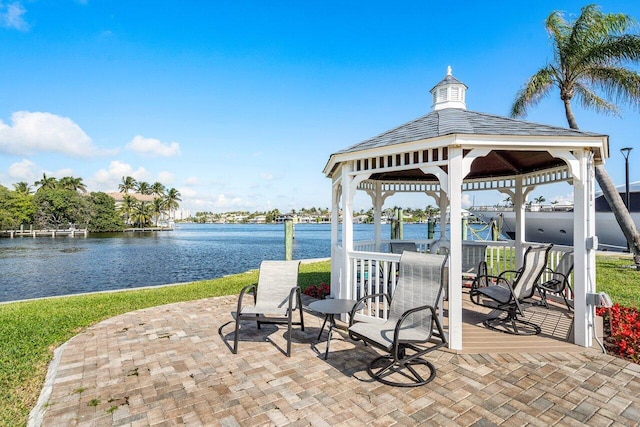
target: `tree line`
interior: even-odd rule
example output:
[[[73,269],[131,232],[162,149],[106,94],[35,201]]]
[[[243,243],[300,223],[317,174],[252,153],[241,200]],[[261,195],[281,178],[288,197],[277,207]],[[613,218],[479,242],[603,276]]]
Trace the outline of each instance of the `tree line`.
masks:
[[[158,182],[151,184],[124,176],[118,190],[124,194],[122,202],[117,203],[114,198],[103,192],[88,192],[82,178],[70,176],[58,179],[43,174],[42,178],[31,185],[25,182],[14,183],[12,190],[0,184],[0,229],[9,230],[32,226],[37,229],[66,229],[71,227],[86,228],[91,232],[120,231],[127,227],[133,226],[142,228],[158,224],[160,220],[171,219],[181,200],[179,191],[174,188],[167,189],[164,185]]]

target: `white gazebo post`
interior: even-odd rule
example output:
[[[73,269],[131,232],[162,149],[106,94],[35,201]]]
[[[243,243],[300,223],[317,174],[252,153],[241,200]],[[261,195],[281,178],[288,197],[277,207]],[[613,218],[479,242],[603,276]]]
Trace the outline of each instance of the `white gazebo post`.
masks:
[[[595,311],[593,305],[587,305],[587,293],[595,293],[595,251],[597,247],[597,242],[595,237],[595,208],[593,200],[594,184],[594,173],[590,152],[584,150],[574,153],[579,163],[579,170],[574,172],[574,291],[574,343],[589,348],[592,344],[592,335],[589,330],[594,324]]]
[[[344,251],[344,248],[339,249],[338,245],[339,239],[339,218],[341,191],[341,174],[336,174],[332,180],[331,232],[331,257],[332,261],[331,276],[331,283],[337,285],[331,288],[332,297],[337,297],[337,289],[339,289],[342,283],[342,275],[343,267],[341,263],[343,260],[340,250]]]
[[[512,200],[515,214],[516,224],[515,248],[516,256],[516,268],[520,268],[522,265],[524,257],[524,247],[526,242],[525,223],[525,214],[527,197],[534,187],[525,188],[523,185],[523,177],[516,177],[515,186],[512,196]]]
[[[448,178],[450,243],[449,269],[448,273],[449,279],[448,297],[449,339],[449,348],[456,350],[462,350],[462,258],[461,254],[462,242],[462,203],[462,187],[464,170],[462,149],[458,146],[449,146],[448,151],[449,155]],[[447,224],[443,222],[441,229]]]
[[[395,191],[382,192],[382,185],[379,181],[374,184],[374,190],[367,190],[367,192],[371,198],[374,212],[374,238],[376,251],[381,251],[382,239],[381,234],[382,212],[382,208],[387,198],[395,193]]]
[[[350,254],[353,250],[353,193],[354,190],[352,185],[354,178],[352,174],[352,162],[344,162],[342,166],[341,178],[342,194],[342,257],[341,255],[342,263],[341,279],[336,298],[351,298],[352,290],[351,282],[349,279],[351,275],[351,271]]]

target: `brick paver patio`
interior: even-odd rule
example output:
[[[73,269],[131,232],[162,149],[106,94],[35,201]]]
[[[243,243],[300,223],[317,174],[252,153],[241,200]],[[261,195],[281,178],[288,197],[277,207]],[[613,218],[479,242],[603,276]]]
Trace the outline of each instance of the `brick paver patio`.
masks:
[[[285,328],[265,325],[260,332],[253,324],[247,324],[241,338],[238,355],[233,355],[217,333],[218,327],[229,320],[237,300],[237,295],[162,306],[124,314],[97,324],[72,339],[58,352],[42,404],[32,414],[29,424],[49,426],[300,425],[328,426],[333,425],[541,425],[638,425],[640,418],[640,366],[591,350],[568,352],[505,354],[458,354],[446,351],[433,352],[431,359],[438,370],[437,378],[426,386],[409,389],[394,388],[372,381],[364,369],[376,350],[349,341],[344,334],[334,334],[328,361],[322,358],[326,342],[315,342],[322,318],[305,313],[306,331],[294,331],[292,357],[285,357]]]

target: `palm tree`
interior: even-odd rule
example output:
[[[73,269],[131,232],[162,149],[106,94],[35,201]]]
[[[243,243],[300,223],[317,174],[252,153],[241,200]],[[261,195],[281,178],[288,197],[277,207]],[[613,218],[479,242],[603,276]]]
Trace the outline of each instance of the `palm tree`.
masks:
[[[13,184],[14,190],[18,193],[22,195],[30,195],[32,190],[31,187],[28,183],[24,182],[20,182]]]
[[[158,227],[158,222],[160,218],[166,211],[166,205],[165,200],[160,197],[155,197],[152,204],[152,209],[155,219],[155,226]]]
[[[163,197],[165,193],[166,189],[164,185],[162,183],[155,181],[150,187],[150,194],[159,197]]]
[[[554,45],[554,61],[537,71],[518,93],[511,109],[511,117],[522,117],[526,115],[527,108],[535,105],[555,88],[559,89],[560,97],[564,104],[566,118],[570,128],[579,129],[570,103],[575,97],[583,107],[606,113],[618,113],[617,105],[608,101],[605,97],[618,102],[626,102],[634,106],[640,106],[640,74],[624,67],[625,63],[640,63],[640,36],[627,33],[636,22],[629,16],[622,14],[603,14],[595,4],[582,7],[580,16],[573,22],[566,21],[560,11],[552,12],[546,20],[546,26]],[[595,165],[596,179],[624,234],[634,255],[636,264],[640,269],[640,236],[630,215],[603,165]]]
[[[139,202],[134,205],[131,219],[135,225],[138,225],[142,228],[144,228],[146,224],[150,222],[153,217],[153,210],[151,205],[147,203],[143,202]]]
[[[127,193],[131,190],[135,189],[137,184],[136,180],[133,177],[129,176],[125,176],[127,177],[122,177],[122,182],[119,186],[119,192],[122,193]]]
[[[43,173],[43,176],[41,180],[35,182],[34,185],[40,187],[37,189],[53,189],[56,187],[57,183],[57,179],[54,177],[47,177],[46,173]]]
[[[544,196],[538,196],[540,197],[536,197],[534,200],[535,203],[540,205],[547,200],[546,199]]]
[[[58,182],[58,186],[63,189],[85,193],[88,191],[84,183],[82,178],[75,178],[71,176],[61,178]]]
[[[117,210],[120,215],[124,220],[125,224],[129,224],[134,212],[134,208],[137,202],[133,197],[126,193],[123,198],[123,202],[119,206]]]
[[[169,211],[170,217],[172,220],[174,210],[178,208],[181,200],[180,196],[180,192],[174,188],[170,188],[167,192],[165,196],[165,206]]]
[[[142,181],[138,181],[136,187],[137,192],[141,194],[146,195],[150,194],[150,190],[151,186],[150,187],[149,183]]]

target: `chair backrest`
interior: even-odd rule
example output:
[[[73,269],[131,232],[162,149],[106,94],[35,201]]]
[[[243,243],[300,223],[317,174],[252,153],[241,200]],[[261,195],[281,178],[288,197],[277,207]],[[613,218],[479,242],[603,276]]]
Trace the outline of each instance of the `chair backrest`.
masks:
[[[396,254],[402,254],[404,251],[417,252],[417,246],[415,242],[391,242],[390,245],[391,253]]]
[[[540,245],[538,246],[529,246],[525,252],[523,265],[513,285],[515,295],[519,300],[532,297],[535,291],[535,286],[547,266],[548,254],[553,245]]]
[[[443,280],[442,270],[447,258],[446,256],[405,251],[400,258],[398,282],[394,291],[389,310],[389,321],[397,321],[403,313],[410,309],[427,305],[436,307],[443,288]],[[431,311],[423,310],[411,315],[403,325],[407,327],[424,329],[430,331],[432,327],[431,320]]]
[[[486,255],[487,245],[479,244],[466,244],[462,243],[462,273],[467,273],[480,274],[479,269],[480,263],[485,261]]]
[[[573,251],[569,251],[564,253],[558,262],[554,273],[559,273],[568,278],[572,272],[574,267]]]
[[[298,274],[300,261],[262,261],[260,266],[256,298],[256,304],[265,307],[284,308],[288,307],[289,296],[292,288],[298,286]],[[295,304],[293,308],[298,308]]]

